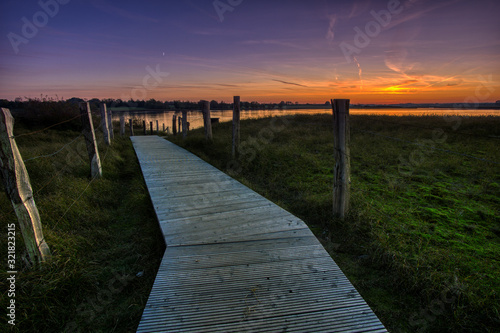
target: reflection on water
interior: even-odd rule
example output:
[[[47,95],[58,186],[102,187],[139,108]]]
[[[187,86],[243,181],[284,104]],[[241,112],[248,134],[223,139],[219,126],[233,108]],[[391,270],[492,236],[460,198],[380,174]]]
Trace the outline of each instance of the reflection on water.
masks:
[[[473,116],[482,116],[487,115],[500,116],[500,110],[467,110],[445,109],[403,109],[388,108],[386,109],[379,108],[375,109],[351,109],[350,112],[353,115],[367,114],[372,115],[389,115],[393,116],[414,115],[422,116],[425,115],[450,115]],[[146,121],[147,127],[149,130],[149,123],[153,121],[155,129],[158,120],[160,131],[165,123],[165,127],[172,128],[172,116],[176,114],[181,117],[182,113],[173,111],[155,111],[123,111],[125,112],[117,111],[113,112],[113,120],[118,122],[122,114],[128,124],[128,119],[132,119],[142,125],[142,121]],[[261,110],[241,111],[241,119],[254,119],[275,116],[279,116],[299,114],[331,114],[333,110],[329,109],[299,109],[277,110]],[[203,127],[203,117],[201,111],[187,111],[187,117],[191,129]],[[221,111],[211,110],[211,118],[219,118],[220,122],[232,121],[232,110],[227,110]]]

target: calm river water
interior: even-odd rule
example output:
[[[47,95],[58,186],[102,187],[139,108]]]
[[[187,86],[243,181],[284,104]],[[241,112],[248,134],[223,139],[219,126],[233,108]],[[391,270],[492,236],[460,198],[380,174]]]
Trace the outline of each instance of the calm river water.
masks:
[[[374,109],[351,109],[349,114],[354,115],[368,114],[371,115],[390,115],[394,116],[411,115],[450,115],[473,116],[487,115],[500,116],[500,110],[470,110],[440,109],[388,108],[386,109],[380,108]],[[149,130],[149,123],[153,121],[155,128],[158,120],[160,130],[165,123],[165,127],[172,128],[172,117],[174,114],[181,115],[181,112],[169,111],[155,111],[117,111],[113,112],[113,121],[119,121],[121,114],[125,117],[126,122],[128,123],[128,119],[132,119],[142,125],[142,121],[146,121],[147,126]],[[326,109],[296,109],[274,110],[257,110],[241,111],[241,119],[252,119],[263,118],[273,116],[279,116],[299,114],[332,114],[332,108]],[[203,127],[203,117],[201,111],[188,111],[187,117],[191,129]],[[219,118],[219,122],[232,121],[232,110],[225,110],[223,111],[211,110],[211,118]]]

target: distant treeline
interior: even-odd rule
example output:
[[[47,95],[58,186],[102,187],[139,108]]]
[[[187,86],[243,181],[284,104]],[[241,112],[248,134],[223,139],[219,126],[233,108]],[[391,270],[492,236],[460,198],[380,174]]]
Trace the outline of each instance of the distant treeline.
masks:
[[[0,107],[4,107],[14,110],[28,110],[34,108],[48,110],[65,106],[74,106],[77,108],[80,102],[89,102],[92,110],[97,111],[101,103],[106,103],[107,107],[117,111],[163,110],[173,111],[188,110],[201,110],[201,105],[202,101],[197,102],[176,100],[172,101],[159,101],[154,99],[144,100],[130,100],[126,101],[119,99],[95,99],[86,100],[74,97],[66,100],[62,99],[56,99],[42,96],[39,98],[16,98],[13,102],[5,99],[0,99]],[[461,109],[500,109],[500,100],[495,103],[478,103],[474,104],[460,103],[427,103],[423,104],[409,103],[383,105],[379,104],[351,104],[351,108],[355,109],[370,108],[438,108]],[[310,109],[331,108],[329,100],[323,104],[299,104],[298,102],[282,101],[279,103],[265,103],[242,101],[241,108],[245,110],[302,109]],[[232,103],[227,103],[223,101],[219,102],[212,100],[210,106],[212,110],[230,110],[234,107]],[[40,111],[33,110],[35,113]]]
[[[122,110],[120,111],[135,110],[188,110],[201,110],[201,101],[197,102],[175,100],[162,102],[154,99],[144,100],[130,100],[126,101],[119,99],[99,99],[95,98],[90,100],[86,100],[74,97],[66,100],[59,100],[42,96],[39,98],[16,98],[13,102],[5,99],[0,99],[0,107],[6,107],[12,109],[25,109],[33,104],[46,103],[54,105],[59,104],[65,104],[78,105],[78,103],[88,101],[92,109],[97,109],[101,103],[106,103],[107,107]],[[260,103],[255,101],[249,102],[242,101],[240,106],[244,109],[282,109],[299,106],[298,102],[293,103],[289,101],[282,101],[279,103]],[[230,110],[234,107],[232,103],[227,103],[223,101],[219,102],[212,100],[210,106],[212,110]],[[318,106],[315,104],[306,104],[311,107]],[[331,104],[327,101],[326,105]]]

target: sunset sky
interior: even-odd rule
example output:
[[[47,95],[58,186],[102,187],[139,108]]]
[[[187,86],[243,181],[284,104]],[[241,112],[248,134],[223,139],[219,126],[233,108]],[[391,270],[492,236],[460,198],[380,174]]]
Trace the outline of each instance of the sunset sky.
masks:
[[[459,102],[469,101],[492,102],[500,99],[500,0],[415,0],[411,1],[329,0],[179,0],[175,1],[87,0],[2,0],[0,7],[0,98],[55,96],[62,97],[179,100],[197,101],[201,99],[231,101],[233,95],[241,95],[243,101],[276,102],[284,101],[322,103],[332,98],[350,98],[352,103]]]

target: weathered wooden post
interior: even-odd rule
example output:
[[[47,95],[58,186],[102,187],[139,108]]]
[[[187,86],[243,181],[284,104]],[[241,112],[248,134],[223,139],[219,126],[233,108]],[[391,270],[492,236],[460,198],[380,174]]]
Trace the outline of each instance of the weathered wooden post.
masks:
[[[232,158],[236,158],[238,153],[240,140],[240,96],[234,96],[233,117],[233,128],[232,126],[233,131],[232,138]]]
[[[146,135],[147,133],[146,125],[146,121],[144,119],[143,124],[143,134]]]
[[[153,127],[153,121],[150,121],[150,134],[153,135],[154,134]]]
[[[80,105],[80,112],[83,129],[82,132],[84,136],[91,166],[91,177],[102,177],[102,169],[97,146],[92,119],[91,111],[90,106],[88,102],[81,102]]]
[[[182,128],[183,138],[186,138],[187,136],[188,129],[187,120],[187,110],[183,110],[182,113]]]
[[[159,122],[160,121],[156,120],[156,134],[159,134]]]
[[[3,182],[5,190],[12,204],[19,222],[20,228],[29,257],[32,263],[40,263],[50,259],[51,253],[49,247],[44,238],[39,213],[35,203],[28,173],[13,136],[13,132],[14,120],[9,110],[1,107],[0,114],[0,172]]]
[[[181,134],[182,131],[182,117],[180,116],[178,116],[178,129]]]
[[[166,132],[165,122],[164,124],[163,122],[163,132]]]
[[[108,131],[111,139],[114,139],[114,134],[112,118],[112,112],[111,110],[107,110],[108,127]],[[104,105],[106,106],[105,103]]]
[[[202,111],[204,123],[205,134],[206,140],[210,140],[209,141],[213,140],[212,129],[211,123],[211,119],[210,102],[203,99],[202,104]]]
[[[120,117],[120,136],[124,136],[125,134],[125,119],[123,115],[121,116]]]
[[[111,139],[109,131],[108,119],[108,115],[106,107],[106,103],[105,105],[104,103],[100,105],[101,119],[101,125],[104,137],[104,140],[107,145],[111,145]]]
[[[173,135],[177,135],[177,115],[174,114],[172,120],[172,129]]]
[[[349,211],[350,181],[350,149],[349,108],[350,100],[346,99],[334,99],[332,103],[334,123],[334,133],[335,139],[334,143],[335,151],[334,185],[333,208],[334,216],[344,219]]]
[[[129,119],[130,135],[130,136],[134,136],[133,124],[133,120],[131,119]]]

